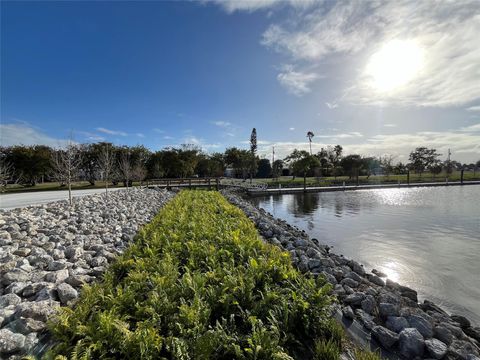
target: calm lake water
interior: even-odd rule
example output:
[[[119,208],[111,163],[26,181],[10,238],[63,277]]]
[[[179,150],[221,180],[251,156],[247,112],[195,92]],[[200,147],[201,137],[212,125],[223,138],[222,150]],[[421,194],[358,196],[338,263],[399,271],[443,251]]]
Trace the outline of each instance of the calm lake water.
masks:
[[[370,271],[373,267],[384,272],[393,280],[417,290],[421,301],[426,298],[435,302],[450,312],[466,316],[476,324],[480,326],[480,185],[467,186],[397,189],[363,190],[356,191],[278,195],[253,199],[253,202],[271,213],[306,231],[311,236],[333,247],[332,251],[363,263]]]

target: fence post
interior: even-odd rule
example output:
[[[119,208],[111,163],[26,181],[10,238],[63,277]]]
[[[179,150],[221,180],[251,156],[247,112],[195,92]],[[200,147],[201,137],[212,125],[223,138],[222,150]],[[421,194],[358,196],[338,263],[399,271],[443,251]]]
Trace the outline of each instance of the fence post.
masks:
[[[345,192],[345,181],[343,181],[343,189]]]
[[[461,174],[461,183],[463,186],[464,178],[464,170],[462,167]]]
[[[218,192],[219,188],[219,180],[220,179],[216,178],[216,189]]]
[[[191,189],[192,185],[192,181],[193,180],[189,179],[189,189]]]
[[[211,190],[211,178],[208,178],[208,189]]]
[[[407,174],[407,185],[410,185],[410,173],[408,169]]]

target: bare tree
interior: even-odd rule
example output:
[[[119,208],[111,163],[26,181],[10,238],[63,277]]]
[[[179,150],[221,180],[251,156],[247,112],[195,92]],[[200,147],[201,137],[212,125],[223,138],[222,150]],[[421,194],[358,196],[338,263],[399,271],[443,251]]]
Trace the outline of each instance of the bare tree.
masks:
[[[380,164],[383,169],[383,171],[387,178],[388,179],[390,174],[393,172],[394,167],[393,162],[396,157],[392,155],[388,154],[387,154],[382,157],[379,158],[379,160]]]
[[[65,149],[60,149],[53,152],[52,158],[52,162],[54,174],[57,179],[68,186],[69,198],[69,202],[71,206],[73,204],[71,188],[72,183],[76,178],[78,174],[78,171],[81,165],[81,154],[80,150],[78,146],[70,142]]]
[[[105,183],[105,197],[108,201],[108,183],[112,174],[114,170],[114,153],[111,148],[110,144],[106,143],[102,148],[99,154],[98,159],[98,164],[100,169],[102,173],[103,179]]]
[[[12,180],[14,175],[14,169],[12,164],[8,162],[4,159],[0,159],[0,192],[2,192],[6,189],[8,182]]]
[[[132,167],[130,159],[130,155],[128,151],[124,151],[121,155],[120,159],[118,163],[118,169],[123,179],[124,183],[128,190],[128,188],[132,175]]]
[[[145,178],[147,175],[147,171],[144,165],[140,163],[139,163],[132,168],[132,175],[131,177],[133,181],[140,181],[141,184]]]

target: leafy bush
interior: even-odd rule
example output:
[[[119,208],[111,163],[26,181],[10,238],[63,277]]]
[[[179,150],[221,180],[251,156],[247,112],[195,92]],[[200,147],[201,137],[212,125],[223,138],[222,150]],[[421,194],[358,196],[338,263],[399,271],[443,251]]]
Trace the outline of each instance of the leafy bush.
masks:
[[[331,302],[330,287],[323,278],[304,276],[292,267],[289,254],[261,241],[253,224],[241,210],[231,205],[217,192],[195,191],[183,191],[162,209],[152,222],[141,230],[134,243],[106,272],[102,283],[84,287],[79,301],[73,310],[65,307],[49,327],[58,343],[44,357],[48,359],[61,355],[72,359],[83,358],[120,359],[124,358],[157,359],[281,359],[313,358],[318,341],[330,342],[339,349],[342,333],[329,318],[328,306]]]

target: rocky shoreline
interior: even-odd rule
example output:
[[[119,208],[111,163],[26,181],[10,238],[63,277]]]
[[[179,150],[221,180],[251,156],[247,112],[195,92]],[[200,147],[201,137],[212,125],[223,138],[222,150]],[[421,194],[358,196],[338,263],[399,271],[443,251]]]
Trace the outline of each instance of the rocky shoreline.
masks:
[[[480,360],[480,328],[472,326],[469,320],[462,316],[450,315],[433,303],[426,300],[419,304],[416,291],[387,279],[385,275],[374,269],[370,273],[358,262],[330,252],[328,246],[320,244],[316,239],[310,239],[306,233],[273,216],[262,209],[258,209],[250,202],[242,197],[242,193],[237,191],[223,190],[223,195],[233,204],[241,208],[255,224],[263,238],[268,242],[290,252],[293,262],[300,271],[316,274],[323,274],[332,285],[339,300],[338,305],[343,322],[351,323],[359,322],[368,336],[395,358],[418,359]]]
[[[0,211],[0,359],[19,359],[24,354],[38,352],[43,344],[46,322],[54,314],[57,307],[73,305],[82,286],[100,279],[109,263],[126,248],[141,226],[149,222],[164,204],[175,195],[171,191],[147,189],[111,192],[107,204],[103,195],[94,195],[77,198],[72,208],[64,201],[17,209]],[[372,339],[395,358],[416,359],[447,359],[480,360],[480,328],[472,326],[467,318],[448,314],[432,302],[425,301],[419,305],[416,291],[386,279],[385,275],[375,270],[369,273],[358,262],[330,252],[330,248],[309,237],[306,233],[254,206],[237,191],[222,190],[223,195],[233,204],[241,208],[255,224],[259,232],[266,241],[290,252],[293,261],[299,270],[325,276],[332,285],[340,302],[335,307],[343,322],[360,326],[366,332],[367,340]]]
[[[134,189],[110,192],[106,203],[104,194],[87,196],[76,198],[72,208],[66,201],[54,202],[42,205],[8,210],[0,210],[0,359],[14,359],[38,350],[40,338],[46,327],[47,320],[54,314],[57,307],[72,304],[78,296],[79,289],[85,284],[100,279],[109,263],[126,248],[141,226],[149,222],[166,202],[173,197],[175,193],[164,190],[140,189]]]

